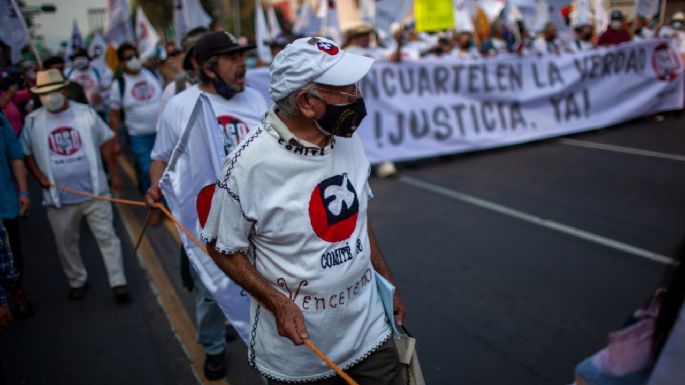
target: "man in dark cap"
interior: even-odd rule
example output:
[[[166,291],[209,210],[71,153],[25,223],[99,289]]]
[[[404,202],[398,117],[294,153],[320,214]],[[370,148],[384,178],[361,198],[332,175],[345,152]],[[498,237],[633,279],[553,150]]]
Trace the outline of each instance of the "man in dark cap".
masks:
[[[164,108],[157,129],[157,135],[151,157],[153,161],[150,170],[151,185],[146,194],[146,202],[152,206],[161,198],[158,183],[165,169],[173,151],[187,124],[200,93],[206,94],[216,115],[221,135],[224,140],[224,153],[219,155],[223,158],[232,150],[250,130],[256,128],[267,110],[266,102],[259,92],[245,86],[245,53],[255,47],[251,45],[242,45],[228,32],[212,32],[204,35],[196,42],[192,51],[194,63],[197,67],[199,83],[188,88],[172,97]],[[225,376],[226,368],[224,360],[225,350],[225,317],[209,291],[199,278],[195,270],[191,267],[190,272],[195,293],[196,309],[196,319],[198,327],[198,341],[203,345],[206,355],[204,370],[205,377],[211,380],[216,380]]]
[[[601,34],[598,43],[599,46],[607,46],[619,44],[630,41],[632,37],[625,25],[625,19],[623,13],[619,10],[615,10],[611,12],[611,21],[609,27],[605,32]]]

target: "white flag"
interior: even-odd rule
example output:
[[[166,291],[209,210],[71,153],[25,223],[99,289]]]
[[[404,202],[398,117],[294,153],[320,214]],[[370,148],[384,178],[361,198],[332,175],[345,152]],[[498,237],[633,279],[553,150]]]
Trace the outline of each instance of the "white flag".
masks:
[[[550,20],[549,10],[549,6],[546,0],[538,0],[536,8],[536,12],[534,16],[532,24],[530,26],[530,32],[536,33],[543,31],[545,26]]]
[[[498,18],[505,5],[503,1],[497,0],[482,0],[478,2],[478,4],[484,12],[490,21],[492,21]]]
[[[76,19],[73,19],[72,30],[68,44],[65,53],[65,60],[70,63],[71,60],[71,55],[78,50],[85,47]]]
[[[199,241],[201,228],[208,215],[217,178],[220,173],[224,154],[224,147],[215,114],[206,95],[202,93],[198,98],[187,125],[173,152],[167,167],[159,183],[171,212]],[[235,329],[244,341],[248,340],[250,322],[249,311],[249,298],[236,283],[231,280],[183,231],[179,231],[184,248],[194,269]]]
[[[88,53],[91,59],[91,66],[96,69],[104,84],[110,84],[113,75],[110,68],[105,61],[105,54],[107,47],[107,43],[102,35],[98,30],[88,45]]]
[[[273,7],[269,7],[268,14],[268,22],[270,35],[272,39],[275,39],[282,36],[283,34],[281,27],[274,9]]]
[[[475,28],[473,22],[472,13],[473,1],[469,0],[454,0],[453,5],[454,9],[455,29],[460,32],[474,32]]]
[[[179,48],[182,38],[190,31],[199,27],[209,27],[212,21],[208,14],[207,14],[198,0],[174,0],[174,13],[173,11],[176,44]]]
[[[609,16],[606,9],[604,4],[604,0],[593,0],[593,5],[595,18],[595,30],[597,34],[600,34],[606,30],[609,24]]]
[[[140,58],[144,61],[156,55],[157,51],[157,47],[160,42],[160,39],[156,31],[145,15],[141,7],[139,7],[136,16],[136,34],[137,46]]]
[[[269,38],[269,33],[261,0],[255,0],[256,4],[255,9],[255,35],[257,50],[256,48],[257,54],[260,60],[265,63],[271,63],[272,57],[269,46],[265,43]]]
[[[549,21],[555,25],[559,33],[569,30],[568,25],[567,25],[563,16],[561,13],[563,8],[569,4],[570,0],[547,0],[549,7],[550,18]]]
[[[397,22],[401,22],[407,13],[413,11],[413,0],[375,0],[375,22],[373,26],[385,36],[389,37],[391,36],[390,31],[392,24]]]
[[[312,36],[317,34],[321,26],[321,21],[316,15],[311,6],[309,1],[305,0],[302,4],[298,13],[298,15],[292,29],[295,36]]]
[[[15,0],[0,0],[0,40],[10,47],[11,51],[11,60],[13,64],[21,60],[21,52],[22,48],[29,44],[29,37],[23,16],[20,11]]]
[[[537,1],[535,0],[511,0],[513,4],[518,11],[520,19],[523,20],[525,26],[528,27],[532,24],[536,13]]]
[[[658,13],[659,1],[657,0],[637,0],[635,3],[635,14],[646,17],[651,19],[653,17]]]
[[[573,26],[587,25],[591,25],[590,0],[576,0],[574,9],[571,15],[572,23]]]
[[[132,29],[130,11],[126,0],[108,0],[105,17],[104,28],[105,39],[112,44],[115,48],[125,42],[134,43],[134,35]]]
[[[329,38],[335,42],[340,44],[340,36],[339,19],[335,1],[331,0],[321,0],[319,9],[317,15],[321,20],[321,28],[319,32],[321,36]]]
[[[373,25],[375,24],[376,6],[376,0],[360,0],[359,8],[360,6],[361,19]]]
[[[101,33],[97,31],[88,46],[88,53],[91,58],[91,63],[98,61],[102,61],[104,64],[104,59],[105,51],[107,47],[107,43]]]

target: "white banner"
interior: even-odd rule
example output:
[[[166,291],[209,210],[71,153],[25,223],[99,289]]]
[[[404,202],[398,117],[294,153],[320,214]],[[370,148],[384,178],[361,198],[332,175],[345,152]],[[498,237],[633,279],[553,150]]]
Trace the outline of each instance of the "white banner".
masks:
[[[478,60],[441,59],[401,62],[376,62],[361,84],[368,113],[358,131],[369,159],[373,163],[416,159],[504,146],[595,129],[662,111],[682,108],[685,94],[683,68],[678,54],[663,41],[647,40],[572,55],[532,57],[503,56]],[[248,84],[268,94],[268,71],[248,71]]]
[[[376,63],[361,85],[369,114],[358,130],[371,163],[389,160],[406,160],[503,146],[599,128],[660,111],[682,108],[684,89],[682,65],[677,54],[665,42],[652,40],[571,55],[515,58],[493,58],[476,61],[443,60],[395,63]]]

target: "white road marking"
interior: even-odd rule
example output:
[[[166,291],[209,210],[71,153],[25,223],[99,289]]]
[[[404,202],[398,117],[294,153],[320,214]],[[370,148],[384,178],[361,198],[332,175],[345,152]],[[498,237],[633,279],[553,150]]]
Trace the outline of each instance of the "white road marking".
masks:
[[[647,250],[643,249],[570,226],[557,222],[539,217],[489,201],[456,191],[448,188],[407,176],[401,176],[398,180],[402,183],[413,186],[420,189],[431,192],[485,209],[515,218],[559,232],[637,256],[653,261],[664,264],[675,264],[676,262],[669,257]]]
[[[599,143],[595,142],[578,140],[565,138],[557,140],[558,143],[566,145],[609,151],[620,153],[666,159],[685,162],[685,156],[678,155],[674,154],[664,153],[640,149]]]

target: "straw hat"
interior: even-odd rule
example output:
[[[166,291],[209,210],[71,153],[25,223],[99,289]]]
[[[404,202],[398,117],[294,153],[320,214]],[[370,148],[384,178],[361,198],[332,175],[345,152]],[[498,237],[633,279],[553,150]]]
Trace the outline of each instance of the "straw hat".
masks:
[[[63,88],[69,84],[69,82],[65,80],[61,72],[57,69],[48,69],[50,70],[41,71],[37,72],[36,85],[30,89],[31,92],[38,95],[45,94],[59,90]]]
[[[685,15],[683,12],[679,11],[672,15],[671,20],[672,21],[685,21]]]

